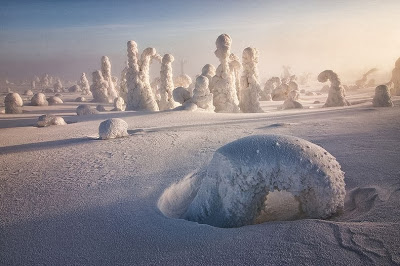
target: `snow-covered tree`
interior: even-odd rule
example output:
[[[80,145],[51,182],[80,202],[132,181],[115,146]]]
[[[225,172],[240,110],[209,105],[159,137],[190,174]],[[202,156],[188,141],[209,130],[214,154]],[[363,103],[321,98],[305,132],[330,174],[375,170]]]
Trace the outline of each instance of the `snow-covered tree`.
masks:
[[[344,93],[344,89],[339,78],[337,74],[331,70],[325,70],[318,75],[318,81],[321,82],[325,82],[329,80],[331,83],[328,94],[328,97],[323,107],[330,107],[345,106],[349,106],[350,104],[346,99]]]
[[[393,84],[391,91],[392,96],[393,95],[400,96],[400,59],[399,57],[395,63],[395,67],[392,72],[392,77],[390,82],[388,82]]]
[[[193,96],[191,100],[191,102],[197,105],[197,107],[203,109],[207,111],[214,111],[213,100],[213,95],[209,90],[209,80],[206,76],[200,75],[200,76],[196,78],[196,82],[195,87],[193,91]]]
[[[107,103],[111,103],[112,101],[108,96],[108,82],[103,79],[102,72],[98,70],[92,73],[92,84],[90,87],[91,92],[93,96],[93,101],[96,102]]]
[[[376,107],[393,107],[393,102],[392,102],[390,93],[389,88],[385,85],[379,85],[381,86],[377,86],[375,90],[375,95],[373,99],[373,106]]]
[[[82,94],[85,95],[89,95],[91,94],[90,89],[89,81],[88,80],[85,73],[82,73],[82,74],[78,83],[78,84],[80,87],[82,91]]]
[[[17,93],[10,93],[8,94],[7,94],[4,100],[5,109],[5,113],[8,114],[21,114],[22,112],[23,101],[19,94]]]
[[[107,56],[103,56],[101,59],[101,72],[104,80],[108,83],[107,91],[108,97],[113,101],[117,96],[118,98],[118,93],[115,89],[115,85],[113,81],[113,78],[111,72],[111,63],[108,57]]]
[[[175,100],[174,102],[172,93],[174,89],[173,77],[172,70],[172,62],[174,61],[174,57],[173,56],[169,54],[165,54],[162,59],[160,75],[160,84],[159,89],[160,99],[158,104],[160,110],[164,110],[173,109],[176,105]]]
[[[54,87],[54,91],[60,93],[58,92],[62,92],[62,89],[63,87],[61,82],[60,79],[57,79],[57,80],[53,87]]]

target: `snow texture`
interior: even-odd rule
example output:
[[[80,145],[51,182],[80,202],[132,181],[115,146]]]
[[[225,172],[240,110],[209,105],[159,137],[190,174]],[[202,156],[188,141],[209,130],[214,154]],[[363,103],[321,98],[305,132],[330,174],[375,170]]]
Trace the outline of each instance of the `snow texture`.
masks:
[[[35,124],[39,127],[45,127],[53,125],[66,125],[66,123],[62,117],[60,117],[52,115],[43,115],[39,117],[37,123]]]
[[[99,112],[95,109],[92,108],[88,105],[79,105],[76,110],[77,115],[79,116],[83,115],[87,115],[98,114]]]
[[[124,99],[122,97],[118,97],[114,99],[114,109],[111,111],[125,111],[126,107]]]
[[[172,109],[176,107],[176,103],[173,99],[173,95],[172,95],[174,88],[173,76],[172,71],[172,62],[174,61],[174,57],[170,54],[165,54],[162,59],[160,74],[160,84],[159,89],[160,99],[158,103],[159,109],[159,111]]]
[[[108,57],[106,56],[102,56],[101,61],[101,71],[103,78],[107,83],[107,95],[109,98],[111,102],[117,97],[118,97],[118,93],[115,88],[115,86],[111,72],[111,63]]]
[[[100,123],[99,128],[99,138],[104,140],[106,139],[110,139],[123,137],[128,136],[128,131],[127,133],[128,125],[124,120],[117,118],[113,118],[104,121]]]
[[[110,103],[110,100],[108,96],[108,82],[104,80],[104,79],[100,70],[98,70],[94,72],[93,71],[92,76],[93,82],[90,88],[93,98],[94,103],[95,102],[106,103]]]
[[[380,85],[375,88],[375,95],[372,102],[374,107],[393,107],[393,102],[392,102],[390,93],[389,88],[385,85]]]
[[[322,148],[303,139],[290,136],[278,135],[260,135],[246,137],[227,144],[216,151],[212,160],[207,167],[200,187],[196,195],[184,214],[181,218],[218,227],[237,227],[254,224],[264,206],[269,203],[265,201],[269,193],[275,190],[291,192],[300,204],[300,210],[306,218],[328,218],[344,207],[345,189],[344,175],[339,164],[334,157]]]
[[[339,78],[337,74],[331,70],[325,70],[318,75],[318,81],[321,82],[325,82],[329,80],[331,83],[328,94],[328,97],[323,107],[330,107],[345,106],[349,106],[350,104],[346,99],[344,93],[344,89]]]
[[[393,85],[392,91],[392,95],[396,96],[400,96],[400,59],[399,57],[395,63],[395,67],[392,72],[392,77],[390,83],[394,84]]]
[[[78,84],[80,87],[82,91],[82,94],[85,95],[89,95],[91,94],[90,89],[89,81],[88,80],[85,73],[83,72],[78,83]]]
[[[232,41],[230,36],[226,34],[221,34],[216,41],[216,46],[217,48],[215,52],[216,57],[219,59],[220,63],[216,70],[216,74],[213,78],[211,84],[214,99],[213,99],[216,112],[231,112],[235,113],[240,111],[238,104],[239,104],[237,96],[235,81],[235,77],[233,72],[230,68],[230,59],[231,51],[230,53],[231,45]]]
[[[254,48],[248,47],[244,49],[242,57],[243,72],[240,81],[240,108],[242,112],[247,113],[259,113],[264,111],[261,109],[259,101],[261,89],[258,79],[258,70],[257,66],[258,62],[258,50]]]
[[[63,103],[62,99],[56,96],[52,96],[47,99],[49,105],[63,104],[61,103]]]
[[[4,99],[5,111],[6,114],[20,114],[24,111],[22,111],[23,101],[21,97],[18,93],[8,93]]]
[[[36,93],[31,99],[31,104],[34,106],[47,106],[48,104],[48,102],[46,98],[45,94],[41,93]]]
[[[129,67],[126,75],[127,79],[128,96],[127,99],[127,110],[137,110],[158,111],[159,109],[153,92],[150,83],[150,79],[149,75],[150,65],[152,59],[158,59],[159,57],[154,48],[147,48],[143,51],[139,61],[138,49],[136,42],[132,41],[128,41],[127,45],[128,59],[128,65]]]
[[[200,75],[200,76],[196,78],[196,82],[191,101],[193,103],[199,108],[203,109],[207,111],[214,111],[213,100],[213,95],[209,90],[209,80],[206,76]]]

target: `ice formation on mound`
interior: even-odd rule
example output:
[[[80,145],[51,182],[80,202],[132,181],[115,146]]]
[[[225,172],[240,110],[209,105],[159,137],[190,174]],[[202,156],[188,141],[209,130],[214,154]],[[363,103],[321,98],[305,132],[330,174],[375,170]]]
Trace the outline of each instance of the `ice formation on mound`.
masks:
[[[62,92],[63,87],[61,82],[60,79],[57,79],[57,80],[53,87],[55,92]]]
[[[392,72],[392,77],[389,83],[392,83],[393,85],[393,89],[392,87],[391,94],[393,95],[400,96],[400,59],[399,57],[395,63],[395,67]]]
[[[108,57],[106,56],[102,56],[101,61],[101,71],[103,78],[107,83],[107,94],[110,100],[113,101],[117,96],[118,98],[118,93],[115,89],[115,86],[111,72],[111,63]]]
[[[128,127],[128,125],[124,120],[117,118],[113,118],[104,121],[100,123],[99,128],[99,138],[102,139],[110,139],[123,137],[129,135],[127,131]]]
[[[318,81],[321,82],[326,82],[328,79],[331,83],[331,85],[329,89],[328,96],[328,97],[323,107],[330,107],[345,106],[349,106],[350,104],[345,98],[344,92],[344,88],[342,87],[340,79],[339,79],[337,74],[331,70],[325,70],[318,75]]]
[[[47,99],[49,105],[53,105],[62,104],[63,102],[59,97],[55,96],[52,96]]]
[[[390,93],[389,88],[385,85],[380,85],[376,87],[375,91],[375,95],[372,102],[374,107],[393,107],[393,102],[392,102]]]
[[[110,103],[110,100],[108,96],[108,84],[103,78],[102,74],[100,70],[96,71],[92,73],[93,82],[91,86],[90,87],[91,92],[93,96],[93,101],[95,102],[106,103]]]
[[[213,77],[215,76],[216,71],[215,67],[211,64],[206,64],[202,69],[202,71],[201,75],[202,75],[208,78],[209,82],[209,89],[212,94],[212,89],[210,85],[211,82]]]
[[[367,80],[368,76],[369,75],[377,71],[379,69],[373,68],[371,69],[365,73],[361,79],[356,81],[355,84],[357,88],[365,88],[367,84]]]
[[[45,94],[41,93],[36,93],[31,99],[31,104],[34,106],[47,106],[48,104],[48,102],[46,98]]]
[[[297,90],[293,90],[289,92],[288,97],[284,102],[282,106],[282,109],[298,109],[303,108],[303,105],[299,102],[297,101],[299,97],[299,91]]]
[[[187,208],[182,209],[179,218],[219,227],[236,227],[253,224],[260,221],[259,219],[264,207],[268,205],[268,194],[276,190],[290,192],[299,203],[301,216],[307,218],[327,218],[344,207],[345,189],[344,175],[339,164],[334,157],[321,147],[302,139],[289,136],[266,135],[247,137],[237,140],[222,147],[215,152],[212,160],[206,168],[193,175],[189,184],[202,183],[195,186],[184,196],[192,202],[179,202],[180,207],[186,204]],[[166,198],[162,195],[160,201],[165,203]],[[175,198],[181,196],[176,194]]]
[[[32,90],[26,90],[24,93],[25,96],[33,96],[34,95]]]
[[[213,99],[216,112],[239,112],[240,110],[238,104],[239,104],[236,91],[235,80],[234,74],[230,68],[230,50],[232,41],[230,36],[226,34],[221,34],[216,41],[216,46],[217,48],[215,52],[216,57],[219,59],[220,63],[216,70],[216,74],[213,78],[211,84],[214,99]]]
[[[129,67],[126,75],[127,81],[128,94],[127,99],[127,110],[139,110],[158,111],[159,109],[150,85],[149,77],[150,63],[152,59],[159,59],[159,56],[154,48],[146,48],[142,53],[140,60],[139,60],[138,56],[138,51],[136,42],[132,41],[128,41],[127,45],[128,59],[128,65]]]
[[[22,99],[18,93],[8,93],[5,98],[4,100],[5,108],[5,113],[8,114],[20,114],[23,112],[22,108],[23,104],[23,100]]]
[[[260,100],[265,101],[272,101],[272,93],[276,88],[280,86],[281,82],[279,77],[273,77],[266,81],[263,91],[260,94]]]
[[[85,73],[82,73],[82,74],[78,83],[78,84],[80,87],[82,91],[82,94],[85,95],[89,95],[91,94],[90,89],[89,81],[88,80]]]
[[[174,57],[173,56],[169,54],[165,54],[162,59],[160,74],[160,82],[159,89],[160,99],[158,103],[159,109],[160,110],[166,110],[173,109],[176,105],[172,95],[174,88],[173,76],[172,71],[172,62],[174,61]]]
[[[244,49],[242,57],[243,70],[242,75],[240,82],[240,108],[242,112],[248,113],[252,113],[263,112],[260,106],[259,100],[261,88],[258,79],[258,71],[257,67],[258,59],[258,51],[254,48],[248,47]]]
[[[88,115],[96,114],[100,113],[96,110],[92,108],[88,105],[79,105],[76,110],[76,112],[78,116],[83,115]]]
[[[114,109],[111,110],[113,111],[125,111],[126,107],[124,99],[122,97],[118,97],[114,99]]]
[[[60,117],[52,115],[43,115],[39,117],[37,123],[35,124],[39,127],[44,127],[54,125],[66,125],[66,123],[62,117]]]
[[[209,80],[206,76],[201,75],[200,76],[196,78],[196,82],[191,101],[193,103],[199,108],[203,109],[207,111],[214,111],[213,100],[213,95],[209,90]]]

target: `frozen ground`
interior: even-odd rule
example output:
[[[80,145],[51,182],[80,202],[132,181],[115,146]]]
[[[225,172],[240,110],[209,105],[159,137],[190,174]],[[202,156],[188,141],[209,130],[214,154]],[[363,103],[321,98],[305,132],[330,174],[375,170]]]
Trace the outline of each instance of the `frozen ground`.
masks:
[[[171,111],[150,113],[140,112],[111,112],[79,117],[75,115],[75,108],[81,103],[70,102],[78,96],[66,93],[63,97],[64,105],[41,107],[25,106],[26,113],[19,115],[0,115],[0,265],[255,265],[400,265],[400,97],[393,97],[394,108],[372,108],[373,88],[350,95],[348,101],[358,104],[342,108],[321,108],[327,95],[302,97],[302,104],[308,109],[280,111],[276,108],[283,102],[260,102],[266,112],[259,114],[220,114],[199,112]],[[215,150],[227,143],[247,135],[282,134],[300,137],[319,145],[335,156],[345,172],[346,192],[345,209],[342,214],[327,220],[310,219],[290,221],[276,221],[230,229],[218,228],[178,219],[165,217],[157,207],[157,201],[165,189],[191,172],[209,163]],[[96,140],[100,121],[114,117],[124,119],[128,124],[129,137],[110,140]],[[40,128],[32,126],[41,114],[50,113],[62,116],[69,125]],[[317,99],[321,104],[312,104]]]

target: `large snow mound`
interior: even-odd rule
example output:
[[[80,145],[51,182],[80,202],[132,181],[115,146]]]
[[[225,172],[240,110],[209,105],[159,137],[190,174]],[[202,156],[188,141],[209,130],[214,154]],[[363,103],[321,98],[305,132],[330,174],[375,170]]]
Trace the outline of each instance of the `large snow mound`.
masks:
[[[109,139],[122,137],[130,135],[127,133],[128,125],[124,120],[117,118],[113,118],[104,121],[100,123],[99,128],[99,138],[102,139]]]
[[[180,198],[193,198],[190,204],[179,201],[180,207],[174,209],[166,208],[165,202],[174,202],[164,198],[174,194],[174,198],[179,198],[179,189],[173,193],[166,190],[159,202],[160,210],[166,215],[172,213],[177,217],[177,210],[187,205],[187,210],[181,212],[179,218],[219,227],[236,227],[258,223],[267,220],[277,220],[272,217],[265,217],[265,210],[273,208],[267,198],[272,196],[270,192],[282,191],[292,193],[293,199],[298,202],[300,217],[309,218],[327,218],[343,208],[345,195],[344,173],[335,158],[324,149],[303,139],[281,135],[262,135],[247,137],[237,140],[218,149],[215,153],[212,160],[206,168],[193,175],[196,179],[202,180],[199,186],[192,186],[193,190],[183,189],[185,195]],[[194,197],[190,195],[199,190]],[[183,183],[174,187],[182,187]],[[198,182],[189,182],[185,183],[194,184]],[[262,215],[264,220],[259,220]]]

